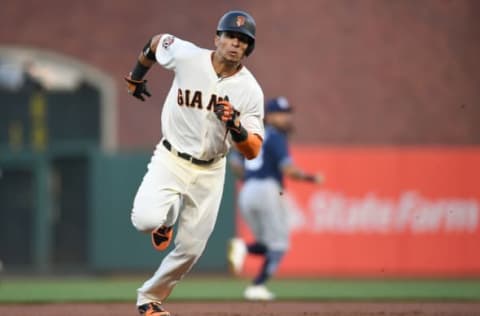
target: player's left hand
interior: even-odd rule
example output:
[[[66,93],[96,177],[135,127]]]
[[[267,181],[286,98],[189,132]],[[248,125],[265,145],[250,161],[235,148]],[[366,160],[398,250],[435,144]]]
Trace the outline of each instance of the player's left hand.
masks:
[[[229,101],[227,97],[226,99],[221,101],[217,102],[214,107],[214,111],[218,119],[227,124],[227,128],[231,128],[238,127],[239,123],[238,116],[238,112],[236,112],[233,106]]]
[[[317,184],[322,184],[324,183],[326,179],[324,175],[320,173],[318,173],[313,175],[313,180],[311,181]]]
[[[126,80],[128,93],[141,100],[141,101],[145,101],[144,95],[148,97],[151,97],[151,95],[147,88],[147,80],[135,80],[131,78],[131,74],[130,74],[124,78]]]

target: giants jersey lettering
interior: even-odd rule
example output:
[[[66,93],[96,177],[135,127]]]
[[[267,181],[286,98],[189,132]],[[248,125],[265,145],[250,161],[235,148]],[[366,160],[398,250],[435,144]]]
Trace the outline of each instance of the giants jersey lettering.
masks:
[[[223,123],[218,119],[213,111],[214,104],[227,96],[231,103],[240,114],[240,120],[243,126],[251,133],[264,137],[263,116],[263,92],[251,72],[244,66],[235,75],[219,79],[212,65],[212,51],[198,47],[191,43],[180,39],[169,34],[164,34],[160,40],[156,52],[156,58],[158,63],[167,69],[174,71],[175,75],[172,85],[163,106],[162,115],[162,134],[180,152],[188,153],[198,159],[207,160],[225,155],[232,144],[232,140]]]

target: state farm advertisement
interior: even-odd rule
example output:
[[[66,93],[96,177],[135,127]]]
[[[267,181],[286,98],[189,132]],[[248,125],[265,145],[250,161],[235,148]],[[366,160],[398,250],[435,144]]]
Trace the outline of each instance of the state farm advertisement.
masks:
[[[309,172],[322,171],[326,177],[325,185],[315,185],[287,180],[286,191],[282,196],[289,209],[289,227],[291,234],[291,246],[276,275],[332,276],[480,276],[480,270],[480,148],[449,147],[441,148],[401,147],[385,147],[323,148],[319,147],[297,146],[291,149],[296,164]],[[246,262],[246,275],[255,275],[260,260],[250,256]],[[248,229],[240,218],[238,222],[238,233],[248,241],[253,241]]]

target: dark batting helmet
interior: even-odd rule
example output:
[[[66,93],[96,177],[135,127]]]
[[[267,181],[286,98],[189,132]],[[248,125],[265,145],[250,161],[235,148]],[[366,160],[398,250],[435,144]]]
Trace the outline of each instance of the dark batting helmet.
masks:
[[[248,57],[254,49],[255,45],[255,41],[256,25],[254,19],[247,13],[243,11],[229,11],[222,16],[219,21],[217,28],[217,36],[222,32],[237,32],[246,35],[250,40],[249,44],[245,53]]]

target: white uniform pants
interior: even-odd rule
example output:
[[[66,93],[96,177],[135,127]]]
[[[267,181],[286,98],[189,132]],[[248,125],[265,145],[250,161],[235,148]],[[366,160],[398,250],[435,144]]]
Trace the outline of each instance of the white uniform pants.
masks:
[[[189,271],[199,258],[204,249],[215,224],[223,192],[225,173],[225,159],[221,159],[207,166],[199,166],[176,156],[170,152],[160,143],[157,147],[136,195],[131,216],[132,223],[137,230],[149,233],[161,225],[173,226],[178,218],[178,226],[175,239],[175,247],[164,259],[151,279],[147,280],[138,290],[137,306],[154,301],[161,302],[167,298],[178,281]]]
[[[245,182],[239,194],[239,206],[242,214],[245,220],[251,229],[257,241],[262,243],[267,246],[269,250],[286,251],[289,247],[289,239],[288,214],[282,195],[280,193],[282,189],[276,180],[267,178],[268,179],[251,179]]]

